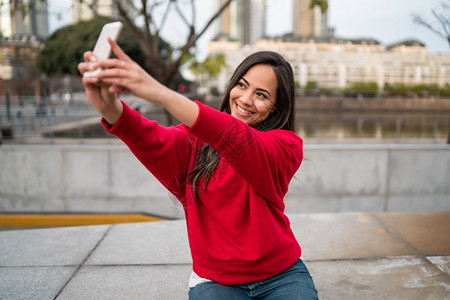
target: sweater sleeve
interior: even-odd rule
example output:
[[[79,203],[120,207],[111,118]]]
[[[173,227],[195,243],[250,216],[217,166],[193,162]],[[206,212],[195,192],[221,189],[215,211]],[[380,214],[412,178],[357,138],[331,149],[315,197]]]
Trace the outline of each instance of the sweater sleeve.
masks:
[[[189,129],[191,133],[207,143],[221,155],[221,159],[225,159],[239,175],[266,199],[281,209],[284,210],[283,197],[287,192],[289,183],[303,160],[302,139],[293,132],[286,130],[273,130],[266,132],[259,131],[226,113],[219,112],[199,103],[199,116],[193,126]]]
[[[189,134],[185,125],[179,125],[175,127],[165,127],[161,126],[155,121],[150,121],[123,103],[124,107],[123,113],[118,122],[111,126],[102,118],[102,124],[109,133],[115,135],[123,141],[142,164],[175,196],[181,201],[183,199],[184,187],[188,168],[191,143],[189,141]]]

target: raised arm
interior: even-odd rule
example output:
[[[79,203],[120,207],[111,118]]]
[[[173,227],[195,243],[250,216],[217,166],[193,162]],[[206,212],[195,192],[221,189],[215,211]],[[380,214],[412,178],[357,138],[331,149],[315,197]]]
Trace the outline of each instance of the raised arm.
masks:
[[[114,100],[116,93],[129,92],[135,96],[151,103],[158,104],[162,106],[176,118],[189,127],[193,125],[197,119],[199,110],[197,104],[186,97],[164,86],[152,77],[135,62],[125,54],[121,48],[114,41],[109,40],[113,51],[116,55],[118,59],[110,59],[98,62],[92,59],[92,53],[85,54],[85,63],[80,64],[79,69],[82,74],[86,71],[100,68],[104,69],[99,74],[93,77],[83,77],[83,82],[86,88],[87,97],[94,100],[88,99],[107,121],[113,124],[119,119],[123,109],[119,108],[117,99]],[[100,88],[101,94],[94,88]],[[97,99],[103,97],[101,102]]]
[[[258,131],[226,113],[219,112],[204,105],[199,105],[200,111],[198,121],[188,130],[193,134],[209,145],[221,155],[221,159],[226,160],[236,172],[258,192],[281,209],[284,207],[283,198],[287,191],[290,180],[298,169],[303,159],[302,139],[293,132],[285,130],[273,130],[266,132]]]

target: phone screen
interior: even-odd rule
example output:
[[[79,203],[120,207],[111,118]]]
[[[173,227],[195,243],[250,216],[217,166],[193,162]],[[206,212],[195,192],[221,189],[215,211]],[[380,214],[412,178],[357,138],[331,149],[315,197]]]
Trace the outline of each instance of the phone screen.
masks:
[[[111,53],[111,47],[108,41],[108,37],[115,41],[116,41],[119,35],[122,28],[122,22],[116,22],[108,23],[104,25],[100,34],[94,47],[93,52],[99,61],[108,59]],[[83,74],[83,76],[95,76],[102,70],[99,68],[93,71],[88,71]]]
[[[93,52],[96,56],[98,60],[103,60],[108,59],[111,53],[111,49],[110,45],[108,41],[108,37],[115,41],[117,40],[119,34],[122,27],[122,22],[114,22],[110,23],[104,25],[97,41],[94,48]]]

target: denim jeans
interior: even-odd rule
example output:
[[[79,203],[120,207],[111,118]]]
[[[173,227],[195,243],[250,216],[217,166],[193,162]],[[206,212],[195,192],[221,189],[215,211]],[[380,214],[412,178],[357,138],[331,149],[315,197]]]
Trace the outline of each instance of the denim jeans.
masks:
[[[223,300],[246,299],[284,300],[311,299],[318,299],[317,291],[309,272],[301,260],[298,260],[292,267],[280,274],[269,279],[252,283],[228,286],[221,285],[214,282],[208,282],[202,283],[189,290],[189,300],[206,299]]]

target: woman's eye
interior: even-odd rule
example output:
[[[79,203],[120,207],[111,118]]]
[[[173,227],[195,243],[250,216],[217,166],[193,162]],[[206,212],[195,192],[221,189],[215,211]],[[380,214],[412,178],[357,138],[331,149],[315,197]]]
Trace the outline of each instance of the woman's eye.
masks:
[[[266,99],[267,98],[266,95],[260,92],[258,92],[257,95],[258,97]]]
[[[238,82],[238,86],[244,88],[245,86],[242,82]]]

